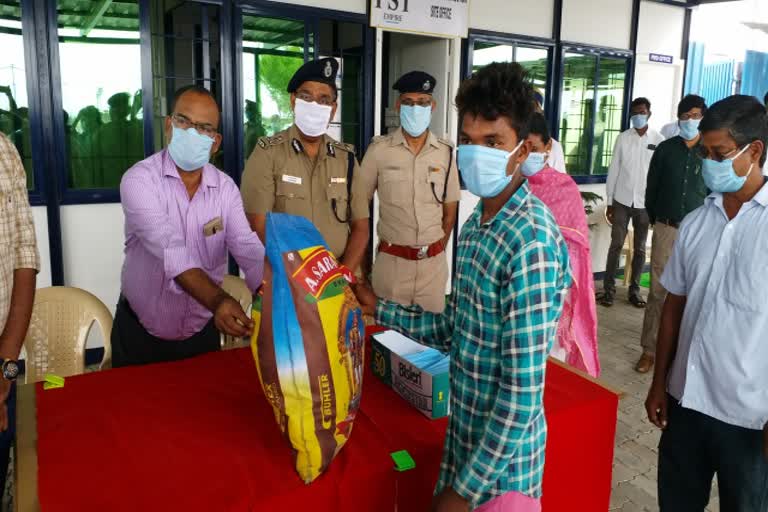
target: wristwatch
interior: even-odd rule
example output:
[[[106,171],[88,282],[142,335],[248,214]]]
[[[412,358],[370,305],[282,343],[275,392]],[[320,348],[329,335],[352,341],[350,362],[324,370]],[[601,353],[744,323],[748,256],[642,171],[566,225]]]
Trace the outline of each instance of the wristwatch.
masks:
[[[2,364],[0,368],[3,378],[7,380],[12,382],[16,380],[20,373],[20,369],[17,361],[10,359],[2,359]]]

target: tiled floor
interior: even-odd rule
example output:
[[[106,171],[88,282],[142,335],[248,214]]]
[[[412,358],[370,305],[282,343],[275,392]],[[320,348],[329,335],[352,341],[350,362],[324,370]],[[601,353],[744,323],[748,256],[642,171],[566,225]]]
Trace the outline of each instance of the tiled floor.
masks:
[[[634,372],[634,366],[641,353],[639,340],[642,327],[643,311],[632,306],[626,300],[626,289],[618,289],[616,302],[612,308],[598,307],[600,357],[602,369],[601,379],[626,393],[619,406],[613,473],[613,487],[610,510],[628,512],[658,510],[656,485],[658,444],[660,431],[647,420],[644,403],[651,380],[651,374],[642,375]],[[719,511],[716,486],[707,512]]]

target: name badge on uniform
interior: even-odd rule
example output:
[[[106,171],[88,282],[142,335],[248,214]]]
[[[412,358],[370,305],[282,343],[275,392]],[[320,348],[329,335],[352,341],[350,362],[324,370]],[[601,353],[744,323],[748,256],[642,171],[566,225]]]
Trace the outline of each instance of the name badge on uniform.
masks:
[[[657,149],[657,145],[653,144],[648,144],[647,149],[653,151]]]
[[[206,237],[212,236],[224,230],[223,222],[221,217],[216,217],[210,221],[205,224],[203,228],[203,232]]]
[[[442,168],[438,167],[429,167],[429,172],[434,173],[438,173],[442,171]]]
[[[346,177],[331,177],[331,184],[345,184],[348,182],[347,181]]]
[[[302,179],[303,178],[294,176],[286,175],[282,175],[282,180],[283,182],[292,184],[301,185],[302,183]]]

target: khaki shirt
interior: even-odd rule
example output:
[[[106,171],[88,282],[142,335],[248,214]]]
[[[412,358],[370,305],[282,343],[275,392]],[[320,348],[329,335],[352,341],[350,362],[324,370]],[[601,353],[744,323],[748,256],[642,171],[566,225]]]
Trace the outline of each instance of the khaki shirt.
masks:
[[[444,189],[446,193],[445,203],[457,202],[460,197],[459,178],[455,160],[450,158],[454,147],[449,141],[438,138],[430,132],[426,142],[419,154],[414,154],[407,144],[401,128],[391,134],[374,138],[366,153],[361,166],[361,176],[364,181],[369,200],[373,197],[374,191],[378,190],[380,217],[377,229],[381,239],[393,244],[409,246],[421,246],[433,243],[444,237],[442,225],[443,206],[438,200],[442,201]],[[451,160],[450,177],[447,171]]]
[[[4,329],[10,309],[15,270],[27,268],[40,270],[40,263],[32,214],[28,199],[26,174],[16,148],[6,136],[0,133],[0,333]]]
[[[348,153],[354,153],[354,146],[338,142],[325,135],[315,162],[307,156],[301,143],[298,129],[294,126],[271,137],[261,137],[248,160],[242,177],[241,192],[246,214],[265,214],[271,211],[302,216],[313,222],[336,257],[341,257],[345,250],[350,230],[349,222],[369,218],[369,208],[363,182],[359,178],[359,167],[355,158],[350,198],[348,192],[347,176],[348,170]],[[334,199],[336,204],[335,213],[332,206]]]

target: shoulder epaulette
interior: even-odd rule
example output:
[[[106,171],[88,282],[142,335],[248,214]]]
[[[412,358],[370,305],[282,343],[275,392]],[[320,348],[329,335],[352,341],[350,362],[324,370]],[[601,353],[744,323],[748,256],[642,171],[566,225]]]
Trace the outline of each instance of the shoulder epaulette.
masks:
[[[389,139],[391,137],[388,135],[377,135],[379,136],[375,136],[371,139],[370,144],[375,144]]]
[[[280,145],[287,141],[287,138],[282,135],[276,135],[272,136],[266,136],[258,138],[257,144],[264,149],[265,149],[271,146],[275,146]]]
[[[354,145],[336,141],[333,141],[329,143],[334,147],[351,153],[354,153],[355,150]]]
[[[454,143],[451,141],[447,139],[443,138],[438,138],[437,141],[452,148],[454,147]]]

